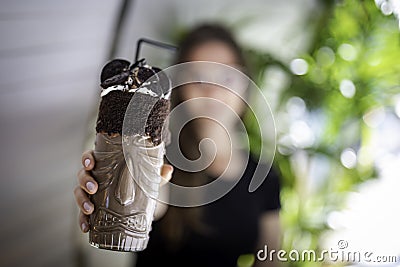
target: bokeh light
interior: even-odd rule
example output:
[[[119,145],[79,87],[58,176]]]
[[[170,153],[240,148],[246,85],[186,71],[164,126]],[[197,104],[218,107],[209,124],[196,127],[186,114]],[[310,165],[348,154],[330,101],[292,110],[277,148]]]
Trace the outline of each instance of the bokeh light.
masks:
[[[341,81],[340,86],[340,91],[344,97],[348,98],[352,98],[355,94],[356,92],[356,88],[354,84],[351,80],[345,79]]]
[[[350,148],[346,148],[348,149],[343,150],[342,154],[341,152],[340,160],[343,166],[349,169],[351,169],[355,167],[357,163],[357,156],[354,150]]]
[[[340,57],[347,61],[352,61],[356,59],[357,55],[357,51],[354,46],[350,44],[344,43],[345,44],[341,44],[338,49],[338,54],[339,52]]]
[[[293,73],[293,74],[298,75],[303,75],[307,73],[308,69],[308,64],[304,59],[298,58],[293,60],[292,60],[290,64],[290,68]]]
[[[379,108],[374,108],[370,110],[363,116],[363,120],[369,127],[374,128],[378,127],[383,121],[385,118],[385,111],[383,107],[377,107]]]
[[[333,50],[329,47],[326,46],[322,47],[318,50],[316,57],[318,63],[323,66],[329,66],[333,64],[335,60],[335,54]]]
[[[290,127],[290,136],[294,145],[299,148],[304,148],[311,147],[314,143],[315,139],[313,131],[311,129],[308,124],[304,121],[298,120],[293,123]]]

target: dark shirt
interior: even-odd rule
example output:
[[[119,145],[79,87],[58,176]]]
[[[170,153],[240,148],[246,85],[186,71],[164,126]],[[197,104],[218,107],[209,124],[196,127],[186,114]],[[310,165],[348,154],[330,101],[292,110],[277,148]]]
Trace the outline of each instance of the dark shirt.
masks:
[[[256,253],[259,233],[259,220],[262,214],[268,211],[277,210],[280,208],[280,188],[279,177],[275,171],[271,169],[268,176],[258,189],[252,193],[248,193],[248,188],[257,164],[254,159],[250,158],[243,176],[235,187],[231,191],[221,198],[203,207],[203,220],[210,228],[215,230],[212,235],[202,235],[191,231],[189,238],[185,238],[185,243],[181,246],[179,250],[173,252],[168,248],[168,244],[164,241],[159,229],[162,220],[153,223],[153,228],[150,234],[150,240],[147,249],[138,253],[137,262],[137,266],[201,266],[236,267],[238,257],[243,254]]]

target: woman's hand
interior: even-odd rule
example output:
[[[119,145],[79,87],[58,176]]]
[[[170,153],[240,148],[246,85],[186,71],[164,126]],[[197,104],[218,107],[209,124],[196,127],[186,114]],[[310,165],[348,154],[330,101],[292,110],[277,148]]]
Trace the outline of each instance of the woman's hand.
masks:
[[[83,167],[77,172],[78,184],[75,188],[74,191],[75,200],[80,209],[79,218],[79,224],[81,229],[84,233],[88,232],[89,228],[89,216],[94,210],[94,206],[92,202],[90,202],[89,195],[95,194],[98,189],[98,185],[94,178],[91,176],[90,171],[95,167],[95,161],[91,150],[83,153],[82,156],[82,163]],[[170,180],[172,176],[173,169],[172,165],[164,164],[161,170],[161,174],[162,178],[161,185],[166,184]]]

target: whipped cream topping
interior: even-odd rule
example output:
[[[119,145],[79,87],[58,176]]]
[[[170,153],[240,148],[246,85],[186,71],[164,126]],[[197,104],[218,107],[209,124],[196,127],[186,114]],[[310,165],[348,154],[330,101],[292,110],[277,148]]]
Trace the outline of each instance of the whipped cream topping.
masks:
[[[151,66],[147,64],[143,60],[139,62],[144,65],[137,66],[132,69],[125,80],[121,80],[122,76],[117,78],[113,77],[109,79],[120,79],[120,84],[115,85],[115,82],[111,81],[110,83],[114,83],[114,85],[108,87],[101,90],[100,96],[103,97],[113,91],[120,91],[134,93],[140,93],[149,95],[153,97],[160,97],[165,99],[169,99],[170,95],[170,90],[166,94],[162,93],[159,95],[151,89],[151,84],[156,84],[160,81],[153,81],[143,82],[139,78],[139,74],[140,68],[144,68],[152,70],[154,74],[155,72]],[[128,71],[128,69],[124,69],[122,74]],[[137,85],[141,85],[138,88]]]
[[[147,83],[143,83],[139,88],[135,88],[129,89],[129,86],[127,85],[118,85],[112,86],[102,90],[100,95],[103,97],[107,95],[109,93],[113,91],[124,91],[132,93],[135,92],[139,93],[146,94],[150,95],[154,97],[158,97],[158,95],[150,89],[149,89],[145,86],[150,84],[148,81]]]
[[[100,96],[103,97],[112,91],[116,91],[117,90],[121,91],[125,91],[129,90],[127,85],[114,85],[116,86],[112,86],[105,89],[102,89],[101,92]]]

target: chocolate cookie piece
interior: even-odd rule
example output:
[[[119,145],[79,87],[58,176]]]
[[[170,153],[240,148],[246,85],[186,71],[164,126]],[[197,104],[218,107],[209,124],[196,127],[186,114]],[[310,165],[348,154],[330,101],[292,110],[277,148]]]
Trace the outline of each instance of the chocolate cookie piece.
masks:
[[[146,134],[150,136],[153,143],[157,145],[163,141],[167,144],[170,142],[169,137],[168,127],[164,124],[170,111],[170,104],[169,100],[161,98],[157,101],[153,107],[147,120],[145,131],[146,131]]]
[[[134,94],[138,94],[135,99],[134,114],[128,114],[129,125],[132,125],[132,129],[128,130],[128,134],[138,134],[150,137],[153,144],[157,145],[164,141],[169,142],[169,132],[163,129],[164,123],[169,113],[170,105],[170,100],[160,97],[169,90],[170,84],[168,77],[165,75],[154,76],[148,84],[143,85],[144,82],[161,70],[159,69],[146,66],[144,60],[140,60],[129,67],[129,61],[117,59],[109,62],[104,67],[101,74],[101,87],[104,89],[116,85],[130,85],[124,89],[110,91],[102,97],[99,108],[96,131],[106,133],[110,135],[114,134],[118,134],[122,135],[122,128],[125,117],[126,110]],[[141,92],[129,92],[129,87],[136,88],[142,85],[155,94],[153,95],[145,94]]]
[[[126,60],[120,59],[114,59],[106,64],[103,68],[101,73],[100,78],[101,83],[102,83],[106,80],[129,69],[130,62]]]
[[[158,99],[148,95],[143,94],[139,94],[135,100],[140,100],[138,104],[138,112],[134,114],[128,114],[127,122],[133,127],[127,130],[127,134],[138,134],[150,137],[154,145],[158,145],[162,141],[169,143],[169,137],[167,132],[163,132],[164,123],[170,111],[170,101],[162,98]],[[98,118],[96,128],[96,132],[103,132],[110,135],[118,133],[118,134],[122,135],[122,128],[126,110],[134,93],[118,91],[113,91],[103,97],[103,98],[100,104]],[[143,125],[145,126],[143,130]]]
[[[104,132],[110,135],[117,133],[122,134],[122,127],[126,109],[134,93],[125,92],[121,91],[112,91],[102,98],[100,103],[97,122],[96,129],[97,132]]]

